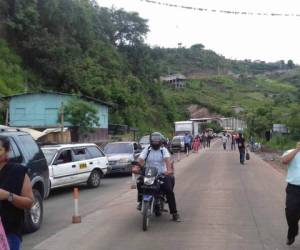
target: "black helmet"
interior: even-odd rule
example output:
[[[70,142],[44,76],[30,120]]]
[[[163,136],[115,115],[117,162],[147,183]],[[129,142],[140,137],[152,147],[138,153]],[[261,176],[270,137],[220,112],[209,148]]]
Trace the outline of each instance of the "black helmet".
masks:
[[[150,135],[150,143],[151,147],[155,150],[159,149],[162,145],[165,139],[163,135],[162,134],[158,132],[155,132]]]

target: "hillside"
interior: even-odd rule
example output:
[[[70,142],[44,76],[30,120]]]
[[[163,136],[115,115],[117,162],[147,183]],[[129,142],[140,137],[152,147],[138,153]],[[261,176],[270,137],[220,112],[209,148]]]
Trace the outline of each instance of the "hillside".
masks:
[[[139,128],[141,132],[157,129],[170,132],[174,120],[188,119],[189,115],[187,108],[193,105],[199,105],[221,115],[232,115],[232,106],[242,106],[245,110],[242,116],[251,123],[257,134],[269,127],[272,122],[287,122],[295,127],[299,123],[290,120],[299,104],[299,72],[292,76],[282,75],[276,76],[276,72],[291,69],[296,73],[298,69],[290,59],[287,63],[280,61],[273,63],[229,60],[197,43],[190,48],[153,48],[144,43],[144,38],[149,30],[146,20],[135,13],[114,9],[100,8],[94,1],[84,0],[71,0],[67,1],[53,0],[37,0],[17,1],[3,0],[0,4],[0,95],[7,95],[28,90],[53,90],[72,93],[80,93],[98,98],[116,104],[111,111],[110,123],[126,124]],[[178,71],[192,77],[185,91],[176,91],[158,83],[159,76]]]

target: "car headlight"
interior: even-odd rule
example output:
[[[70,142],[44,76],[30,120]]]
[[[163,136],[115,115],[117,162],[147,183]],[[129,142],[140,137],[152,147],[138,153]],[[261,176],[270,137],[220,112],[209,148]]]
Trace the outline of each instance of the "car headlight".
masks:
[[[153,185],[155,180],[155,177],[145,177],[144,180],[144,184],[147,185]]]
[[[128,163],[130,163],[130,160],[127,158],[122,158],[124,159],[120,159],[119,162],[123,164]]]

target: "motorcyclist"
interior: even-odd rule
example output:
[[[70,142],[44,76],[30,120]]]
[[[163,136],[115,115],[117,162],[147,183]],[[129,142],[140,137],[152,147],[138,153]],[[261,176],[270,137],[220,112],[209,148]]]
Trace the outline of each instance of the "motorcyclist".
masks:
[[[160,133],[156,132],[151,134],[150,139],[150,147],[144,149],[140,155],[138,159],[138,164],[133,164],[132,170],[134,173],[139,174],[141,170],[141,166],[149,166],[157,168],[159,173],[165,175],[164,182],[161,187],[167,198],[168,203],[170,212],[172,216],[173,221],[180,222],[180,217],[177,211],[175,195],[173,191],[174,181],[173,172],[169,151],[163,146],[163,142],[164,138]],[[142,185],[141,181],[137,181],[138,199],[139,204],[137,208],[141,211],[142,203]]]

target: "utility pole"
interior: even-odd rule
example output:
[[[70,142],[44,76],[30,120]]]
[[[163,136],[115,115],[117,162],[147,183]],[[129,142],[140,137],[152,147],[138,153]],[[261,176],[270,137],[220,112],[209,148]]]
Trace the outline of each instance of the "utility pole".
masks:
[[[62,101],[61,106],[61,143],[64,143],[64,104]]]
[[[8,126],[9,124],[9,107],[8,109],[7,107],[6,112],[5,125]]]

